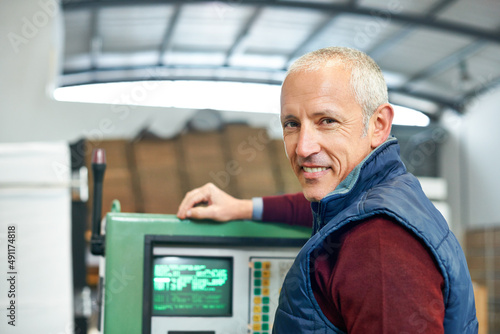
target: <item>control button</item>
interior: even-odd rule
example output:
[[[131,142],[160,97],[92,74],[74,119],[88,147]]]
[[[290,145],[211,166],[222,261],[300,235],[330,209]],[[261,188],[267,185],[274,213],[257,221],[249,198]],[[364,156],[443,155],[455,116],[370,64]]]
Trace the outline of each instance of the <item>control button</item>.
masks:
[[[254,286],[258,287],[261,286],[262,283],[260,279],[256,279],[254,282]]]
[[[265,270],[262,272],[262,276],[265,278],[269,278],[270,276],[270,272],[269,270]]]
[[[270,284],[270,280],[268,279],[263,279],[262,282],[263,286],[269,286]]]
[[[254,306],[253,308],[253,312],[256,313],[261,313],[262,311],[262,310],[261,306]]]
[[[269,315],[264,314],[263,316],[262,314],[262,321],[265,322],[269,322]]]
[[[262,330],[269,330],[269,324],[265,323],[263,324],[262,325]]]
[[[255,315],[253,315],[253,322],[261,322],[261,316],[257,314]]]
[[[261,269],[262,267],[262,263],[260,262],[254,262],[254,268],[257,269]]]
[[[263,297],[262,299],[262,303],[265,304],[269,304],[270,300],[270,298],[268,297]],[[261,298],[259,297],[258,297],[259,299]]]
[[[263,287],[262,292],[264,296],[269,296],[270,292],[269,288],[264,288]]]
[[[269,306],[263,306],[262,308],[262,312],[265,313],[269,313]],[[255,310],[255,307],[254,308]]]
[[[259,296],[257,295],[261,295],[261,289],[259,288],[255,288],[254,291],[254,295]],[[267,290],[269,290],[268,288]],[[267,295],[269,295],[268,293]]]
[[[263,262],[262,267],[263,265],[263,269],[267,270],[270,269],[271,265],[271,263],[269,262]]]
[[[260,297],[254,297],[254,304],[261,304],[262,302],[262,298]]]
[[[259,324],[253,324],[253,326],[252,326],[254,331],[258,331],[261,330],[261,325]]]
[[[258,270],[254,272],[254,276],[255,278],[259,278],[262,277],[262,272],[259,270]]]

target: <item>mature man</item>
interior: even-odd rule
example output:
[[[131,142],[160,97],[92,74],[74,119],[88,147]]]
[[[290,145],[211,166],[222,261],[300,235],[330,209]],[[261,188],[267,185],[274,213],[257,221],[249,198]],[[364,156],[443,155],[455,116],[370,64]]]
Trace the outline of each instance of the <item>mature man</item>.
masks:
[[[276,333],[477,333],[477,323],[471,282],[463,252],[444,219],[425,196],[416,178],[407,172],[400,158],[397,140],[389,136],[394,112],[388,101],[386,85],[379,67],[364,53],[349,48],[325,48],[308,54],[298,59],[291,67],[282,86],[281,103],[281,117],[286,153],[303,190],[303,195],[311,204],[313,215],[313,235],[299,253],[284,282],[273,328]],[[250,218],[256,206],[253,201],[234,199],[211,184],[188,193],[179,209],[178,217],[209,218],[221,220]],[[287,203],[292,210],[303,213],[298,195],[264,200],[264,213],[269,202],[282,203],[276,210],[283,213]],[[210,206],[203,208],[193,207],[200,202],[208,202]]]

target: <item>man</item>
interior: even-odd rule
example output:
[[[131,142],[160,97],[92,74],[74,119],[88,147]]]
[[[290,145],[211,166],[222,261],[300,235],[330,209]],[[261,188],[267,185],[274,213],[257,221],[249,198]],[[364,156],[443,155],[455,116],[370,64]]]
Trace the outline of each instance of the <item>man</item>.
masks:
[[[284,282],[273,328],[276,333],[478,333],[471,282],[463,252],[444,219],[424,195],[416,178],[407,172],[399,156],[399,147],[395,138],[389,137],[394,113],[387,97],[387,88],[379,67],[364,53],[349,48],[326,48],[308,54],[298,59],[291,67],[283,83],[281,97],[281,117],[286,153],[313,211],[313,235],[299,253]],[[180,218],[210,218],[220,220],[250,218],[259,201],[235,199],[210,184],[187,194],[177,213]],[[264,198],[264,213],[268,210],[266,202],[274,200],[282,203],[277,210],[281,212],[287,207],[298,212],[302,202],[298,194],[279,199]],[[194,207],[198,202],[209,202],[206,208]]]

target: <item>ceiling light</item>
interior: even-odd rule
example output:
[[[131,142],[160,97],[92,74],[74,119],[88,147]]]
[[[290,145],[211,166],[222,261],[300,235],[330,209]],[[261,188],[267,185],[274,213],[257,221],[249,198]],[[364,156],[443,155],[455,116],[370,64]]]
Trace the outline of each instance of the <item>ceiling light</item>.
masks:
[[[263,84],[216,81],[136,81],[132,82],[122,82],[63,87],[56,89],[54,93],[54,98],[59,101],[109,104],[126,105],[136,105],[158,107],[166,107],[192,109],[210,109],[228,111],[263,113],[271,113],[278,114],[280,110],[280,86]],[[427,126],[430,122],[429,118],[424,114],[416,110],[400,106],[394,104],[395,114],[393,124],[399,125],[422,126]]]

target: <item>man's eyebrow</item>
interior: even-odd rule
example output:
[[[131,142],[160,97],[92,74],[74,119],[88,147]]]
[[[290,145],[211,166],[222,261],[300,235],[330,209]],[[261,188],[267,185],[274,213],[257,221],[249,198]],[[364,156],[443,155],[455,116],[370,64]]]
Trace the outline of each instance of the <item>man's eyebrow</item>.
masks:
[[[314,117],[325,116],[334,117],[334,118],[338,117],[338,113],[335,110],[331,109],[322,109],[324,110],[317,111],[311,114],[313,115],[310,115]],[[282,122],[288,120],[293,119],[297,119],[297,116],[296,116],[292,114],[288,114],[284,116],[281,116],[280,118]]]
[[[325,109],[313,113],[312,116],[322,116],[326,115],[328,116],[332,116],[334,117],[338,115],[334,110],[330,109]]]
[[[283,121],[291,119],[296,119],[296,116],[292,115],[293,114],[289,114],[283,117],[281,117],[281,121]]]

